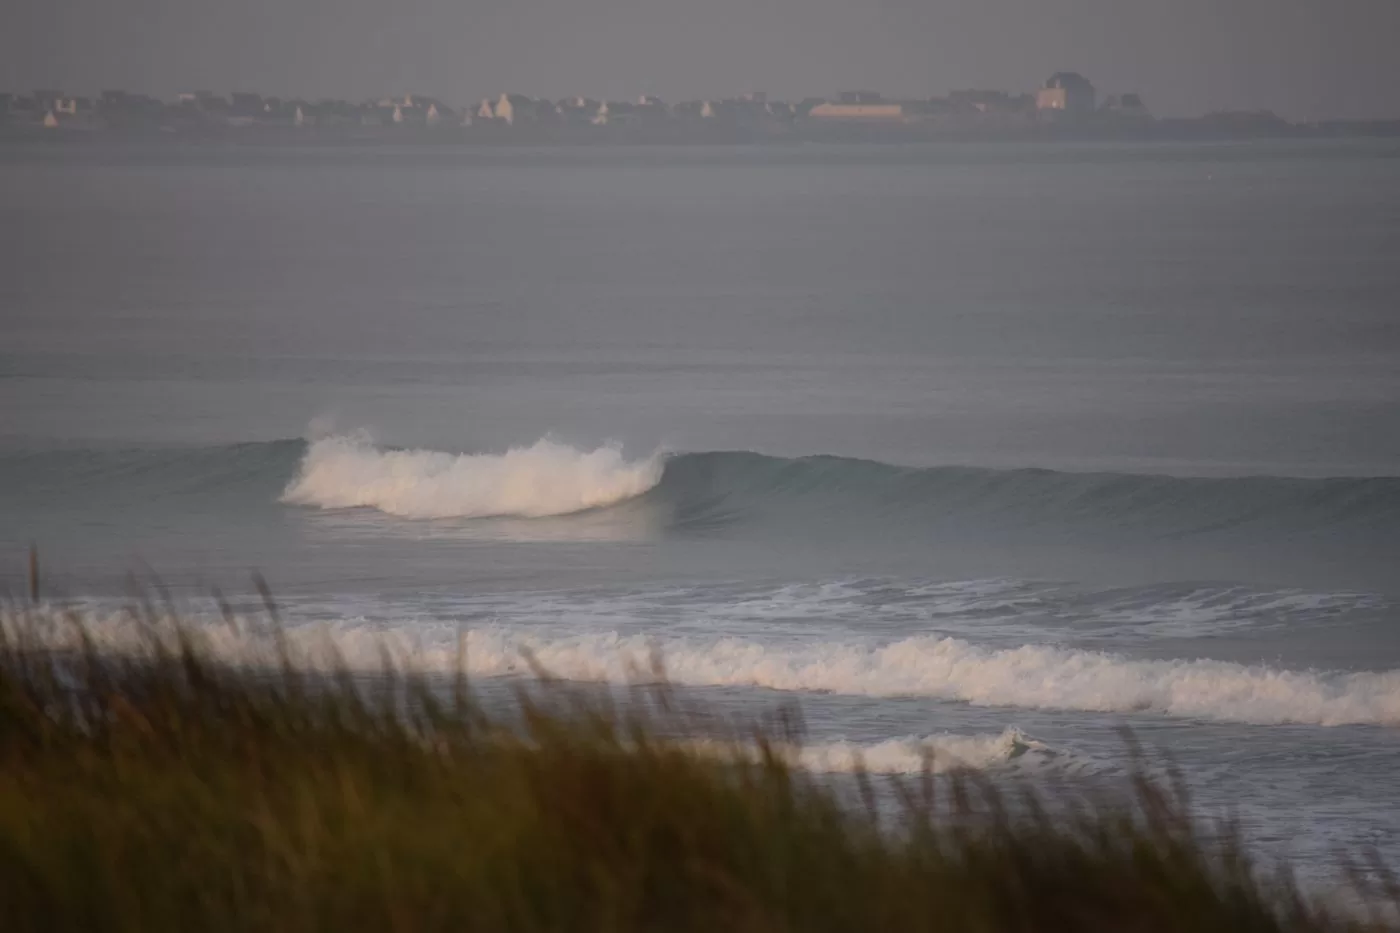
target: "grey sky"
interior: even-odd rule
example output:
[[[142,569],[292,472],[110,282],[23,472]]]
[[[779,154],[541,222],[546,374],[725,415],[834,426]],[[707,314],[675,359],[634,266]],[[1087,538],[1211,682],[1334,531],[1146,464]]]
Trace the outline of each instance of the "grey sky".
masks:
[[[91,0],[9,0],[0,34],[0,89],[58,88],[81,94],[115,86],[164,96],[194,88],[350,98],[415,91],[462,103],[505,90],[555,97],[576,93],[629,99],[645,91],[668,99],[728,95],[755,88],[790,98],[867,87],[893,95],[926,96],[961,87],[1034,88],[1053,70],[1079,69],[1104,92],[1139,90],[1158,114],[1188,114],[1223,108],[1271,108],[1291,118],[1400,116],[1400,0],[708,0]]]

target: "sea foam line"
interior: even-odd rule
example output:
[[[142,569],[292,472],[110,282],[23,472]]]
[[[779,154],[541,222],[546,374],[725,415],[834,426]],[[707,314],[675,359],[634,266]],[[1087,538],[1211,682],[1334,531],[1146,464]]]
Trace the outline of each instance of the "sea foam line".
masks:
[[[776,645],[732,637],[711,641],[646,639],[608,634],[544,640],[509,631],[475,630],[466,638],[471,668],[477,674],[523,673],[522,648],[553,675],[575,680],[621,682],[646,668],[653,654],[662,658],[667,680],[686,686],[752,686],[787,691],[813,691],[881,697],[924,696],[979,705],[1112,713],[1151,712],[1172,716],[1264,724],[1296,723],[1321,725],[1366,724],[1400,725],[1400,671],[1357,673],[1297,671],[1211,660],[1138,660],[1108,653],[1035,645],[996,650],[951,637],[913,637],[881,645],[834,643]]]
[[[465,630],[459,635],[454,627],[418,622],[411,627],[309,624],[289,629],[285,641],[299,665],[316,670],[342,665],[371,672],[380,668],[387,649],[402,667],[427,673],[453,673],[462,659],[473,676],[530,676],[537,665],[556,677],[579,682],[627,683],[651,677],[653,657],[662,659],[665,679],[678,686],[734,686],[879,697],[921,696],[976,705],[1109,713],[1154,713],[1177,717],[1261,724],[1293,723],[1332,726],[1352,724],[1400,725],[1400,670],[1354,673],[1292,670],[1203,659],[1140,660],[1109,653],[1031,644],[1001,650],[950,637],[913,637],[883,644],[839,642],[767,643],[738,638],[707,639],[661,638],[594,633],[558,637],[538,636],[523,628],[489,627]],[[213,656],[237,663],[257,663],[269,659],[269,639],[252,628],[211,625],[201,631]],[[147,633],[123,615],[91,616],[86,627],[97,645],[116,652],[149,650]],[[44,639],[57,646],[79,646],[71,626],[45,627]]]
[[[281,498],[283,502],[327,508],[371,507],[396,516],[415,519],[508,516],[535,517],[567,514],[611,504],[640,495],[660,482],[664,458],[660,453],[629,462],[615,444],[586,451],[545,438],[528,447],[517,447],[500,454],[457,454],[427,450],[388,450],[374,446],[365,435],[322,436],[309,444],[298,471]]]

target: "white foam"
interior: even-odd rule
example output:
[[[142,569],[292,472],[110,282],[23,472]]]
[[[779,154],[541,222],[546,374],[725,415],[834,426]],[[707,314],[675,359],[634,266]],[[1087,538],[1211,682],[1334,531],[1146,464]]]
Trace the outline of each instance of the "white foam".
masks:
[[[680,686],[741,686],[881,697],[922,696],[977,705],[1113,713],[1148,712],[1180,717],[1262,724],[1296,723],[1329,726],[1352,724],[1400,725],[1400,671],[1348,673],[1281,669],[1202,659],[1138,660],[1115,654],[1037,645],[998,649],[955,638],[915,637],[881,644],[795,640],[779,644],[742,639],[647,638],[606,632],[538,638],[525,627],[491,627],[468,629],[463,636],[468,671],[477,676],[531,675],[527,654],[554,676],[575,681],[625,683],[648,678],[654,656],[662,658],[666,679]],[[386,649],[402,666],[426,672],[453,672],[459,662],[457,629],[453,626],[428,624],[391,628],[353,623],[293,627],[286,636],[298,663],[313,669],[343,664],[367,672],[380,668]],[[268,639],[220,625],[205,628],[209,646],[216,655],[236,662],[257,662],[268,658]],[[92,616],[87,625],[99,645],[115,651],[145,651],[147,643],[140,629],[119,616]],[[46,628],[45,640],[76,645],[70,626]]]
[[[864,744],[843,741],[805,744],[793,750],[793,761],[806,770],[821,773],[850,773],[859,769],[878,774],[921,774],[927,762],[934,774],[964,768],[984,770],[1017,767],[1034,769],[1070,763],[1069,759],[1039,741],[1029,738],[1016,729],[1008,729],[1002,733],[970,735],[945,734],[890,739],[876,743]]]
[[[1001,733],[966,735],[946,733],[921,737],[908,736],[871,743],[860,743],[842,740],[820,743],[774,743],[769,749],[794,766],[810,772],[823,774],[864,772],[872,774],[906,775],[922,773],[926,766],[935,774],[964,769],[987,770],[1036,770],[1055,768],[1064,771],[1085,772],[1094,769],[1090,760],[1062,753],[1010,727]],[[722,758],[733,757],[743,760],[758,760],[760,750],[750,741],[733,742],[698,740],[685,743],[692,750]]]
[[[536,517],[567,514],[614,503],[643,494],[660,480],[664,458],[659,453],[640,460],[627,461],[616,444],[585,451],[545,438],[528,447],[512,448],[501,454],[456,454],[426,450],[384,450],[360,435],[336,435],[311,441],[297,474],[282,496],[283,502],[327,508],[369,507],[404,518],[470,518],[500,516]]]
[[[554,675],[577,680],[623,681],[646,666],[654,651],[664,659],[667,678],[677,684],[698,686],[753,686],[789,691],[815,691],[868,696],[926,696],[978,705],[1108,712],[1155,712],[1173,716],[1267,724],[1283,723],[1400,725],[1400,670],[1377,673],[1339,673],[1287,670],[1210,660],[1135,660],[1112,654],[1031,644],[1005,650],[983,647],[955,638],[914,637],[880,645],[848,643],[767,644],[734,638],[703,642],[692,640],[652,640],[603,634],[542,641],[510,631],[476,630],[468,638],[472,670],[486,675],[524,671],[520,658],[523,647]]]

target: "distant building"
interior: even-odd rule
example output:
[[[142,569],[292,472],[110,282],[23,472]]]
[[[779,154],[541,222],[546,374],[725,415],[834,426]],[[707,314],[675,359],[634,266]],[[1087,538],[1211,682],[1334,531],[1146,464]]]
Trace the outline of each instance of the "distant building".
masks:
[[[861,105],[876,104],[882,102],[882,96],[879,92],[865,91],[845,91],[837,93],[836,103],[844,105]]]
[[[344,100],[325,98],[310,106],[316,127],[349,127],[362,125],[363,108]],[[308,105],[300,104],[304,108]]]
[[[145,95],[110,89],[102,91],[95,108],[104,125],[111,128],[153,127],[159,125],[165,112],[165,105],[155,98]]]
[[[698,117],[702,120],[712,121],[733,127],[757,127],[773,122],[779,114],[790,111],[787,105],[768,101],[765,94],[754,92],[738,98],[689,102],[676,108],[676,116],[689,119]]]
[[[93,128],[93,107],[90,99],[60,95],[49,99],[47,108],[43,112],[42,124],[47,128],[55,128],[59,126],[89,129]]]
[[[199,90],[191,92],[186,92],[178,95],[177,100],[182,105],[191,106],[204,111],[225,113],[229,110],[229,102],[225,97],[206,90]]]
[[[959,113],[989,116],[1015,116],[1033,113],[1036,108],[1036,99],[1030,95],[1012,95],[1000,90],[958,90],[950,93],[947,99],[950,106]]]
[[[1121,95],[1108,95],[1100,107],[1100,112],[1118,119],[1142,121],[1151,120],[1151,114],[1147,109],[1140,95],[1135,93],[1128,93]]]
[[[559,101],[556,108],[564,123],[576,126],[588,125],[594,123],[602,106],[600,101],[582,96],[576,96]]]
[[[1095,110],[1096,92],[1092,84],[1080,74],[1072,72],[1058,72],[1050,77],[1037,95],[1036,104],[1038,110],[1044,113],[1082,115],[1091,113]]]
[[[62,91],[37,89],[30,94],[35,110],[41,112],[49,111],[53,109],[54,102],[67,96]]]
[[[634,110],[634,119],[656,121],[668,119],[671,114],[671,109],[660,98],[649,95],[641,95]]]
[[[764,101],[763,105],[765,113],[769,119],[782,123],[792,122],[796,117],[796,110],[790,103],[771,101]]]
[[[534,110],[534,102],[526,96],[503,93],[495,104],[495,117],[509,125],[529,122]]]
[[[86,98],[60,97],[52,102],[50,108],[45,111],[41,121],[43,126],[50,129],[60,127],[90,131],[98,128],[92,103]]]
[[[1263,135],[1263,136],[1287,134],[1293,130],[1293,126],[1272,111],[1266,110],[1256,111],[1216,111],[1208,113],[1194,121],[1199,128],[1209,131],[1233,135],[1238,134]]]
[[[517,125],[548,122],[554,121],[559,115],[555,105],[548,100],[535,100],[523,95],[503,93],[496,101],[485,100],[479,108],[476,115],[488,119],[494,119],[513,126]]]
[[[808,117],[815,120],[838,120],[877,123],[907,123],[923,119],[928,115],[926,107],[918,103],[886,101],[880,99],[873,102],[824,102],[811,108],[808,113]]]
[[[370,102],[361,107],[359,113],[359,123],[362,127],[369,128],[381,127],[392,125],[393,107],[381,107],[378,102]]]
[[[254,115],[263,112],[265,102],[261,95],[249,92],[233,92],[230,96],[230,105],[232,113],[243,115]]]
[[[632,121],[638,117],[639,106],[628,102],[603,102],[599,107],[592,121],[594,125],[603,126],[612,126],[623,125]]]
[[[39,109],[35,100],[29,96],[19,95],[12,97],[9,106],[9,118],[20,122],[36,121],[41,119],[43,111]]]

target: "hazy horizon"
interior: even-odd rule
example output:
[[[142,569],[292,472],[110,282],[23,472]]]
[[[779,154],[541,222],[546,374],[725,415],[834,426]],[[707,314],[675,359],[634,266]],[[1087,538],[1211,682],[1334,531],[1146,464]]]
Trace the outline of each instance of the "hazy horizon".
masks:
[[[84,95],[115,87],[167,97],[188,89],[249,90],[284,96],[361,98],[414,92],[461,104],[508,91],[555,98],[578,94],[619,100],[650,92],[669,100],[736,95],[752,89],[791,99],[865,87],[893,96],[925,97],[971,86],[1030,92],[1055,70],[1079,70],[1104,93],[1140,92],[1158,116],[1190,115],[1218,109],[1271,109],[1290,119],[1400,117],[1400,62],[1392,43],[1400,31],[1400,2],[1359,0],[1326,6],[1314,0],[1239,0],[1227,6],[1206,1],[1068,0],[1054,7],[1023,0],[958,0],[935,4],[887,0],[868,6],[834,0],[641,4],[635,0],[483,2],[469,6],[438,0],[410,0],[393,6],[362,0],[336,5],[323,0],[252,0],[242,5],[139,0],[120,8],[90,0],[20,0],[0,38],[0,91],[53,87]]]

